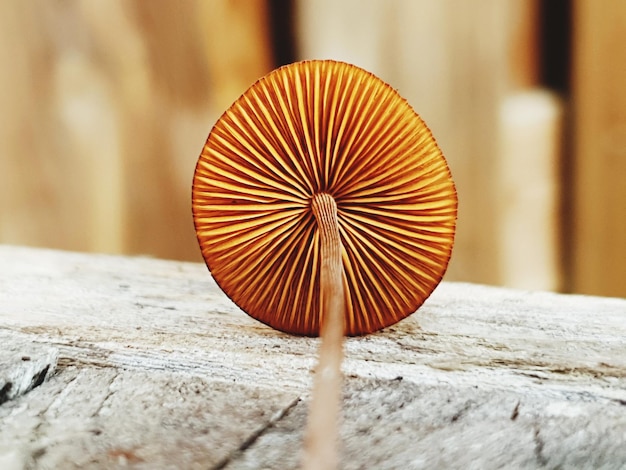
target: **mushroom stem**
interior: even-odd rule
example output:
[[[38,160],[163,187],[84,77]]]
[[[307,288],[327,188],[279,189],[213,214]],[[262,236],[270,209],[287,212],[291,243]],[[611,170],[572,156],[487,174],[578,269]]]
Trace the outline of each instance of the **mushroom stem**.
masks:
[[[320,327],[321,341],[318,364],[314,378],[312,395],[307,426],[305,435],[303,468],[309,470],[338,468],[338,454],[337,450],[342,381],[341,368],[343,353],[345,298],[343,279],[342,246],[340,238],[336,203],[333,197],[325,193],[315,194],[311,202],[311,207],[319,228],[321,246],[320,301]]]

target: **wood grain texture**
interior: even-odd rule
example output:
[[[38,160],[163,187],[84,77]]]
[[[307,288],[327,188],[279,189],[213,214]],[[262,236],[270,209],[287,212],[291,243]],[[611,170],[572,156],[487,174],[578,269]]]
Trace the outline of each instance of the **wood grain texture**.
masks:
[[[143,258],[129,258],[0,246],[0,329],[3,334],[59,349],[58,372],[36,389],[0,405],[0,468],[110,468],[123,465],[133,468],[297,468],[318,340],[286,335],[265,326],[241,312],[214,284],[204,265]],[[444,281],[416,314],[377,334],[347,340],[341,442],[343,468],[504,468],[624,468],[626,455],[626,300],[510,290]]]

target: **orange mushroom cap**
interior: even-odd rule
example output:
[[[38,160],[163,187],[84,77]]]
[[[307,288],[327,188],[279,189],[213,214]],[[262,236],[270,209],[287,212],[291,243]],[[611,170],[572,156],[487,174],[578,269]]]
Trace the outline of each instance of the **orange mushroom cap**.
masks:
[[[367,334],[393,324],[413,313],[435,289],[446,271],[454,240],[457,211],[457,195],[446,160],[426,124],[394,89],[371,73],[352,65],[328,60],[299,62],[277,69],[255,83],[221,117],[211,131],[197,163],[193,180],[192,203],[194,222],[203,257],[216,282],[231,299],[249,315],[279,330],[300,335],[318,335],[320,330],[320,234],[310,205],[314,195],[328,193],[336,202],[343,261],[345,302],[345,334],[353,335]]]

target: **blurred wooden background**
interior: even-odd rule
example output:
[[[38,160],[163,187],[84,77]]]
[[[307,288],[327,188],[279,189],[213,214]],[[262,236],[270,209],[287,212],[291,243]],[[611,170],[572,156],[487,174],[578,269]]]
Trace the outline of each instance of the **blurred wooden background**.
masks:
[[[112,0],[104,2],[85,0],[6,0],[0,3],[0,212],[0,242],[87,251],[138,254],[200,261],[190,210],[190,184],[197,156],[215,120],[250,84],[277,65],[305,58],[331,58],[348,61],[374,72],[400,91],[431,126],[447,157],[458,186],[460,201],[458,237],[447,279],[626,297],[626,108],[626,2],[581,0],[541,2],[537,0],[390,0],[180,0]]]

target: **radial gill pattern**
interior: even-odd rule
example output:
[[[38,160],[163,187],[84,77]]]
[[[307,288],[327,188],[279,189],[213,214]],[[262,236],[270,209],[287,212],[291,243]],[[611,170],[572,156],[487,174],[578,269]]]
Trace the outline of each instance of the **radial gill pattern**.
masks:
[[[211,274],[227,295],[249,315],[277,329],[294,334],[311,335],[319,334],[320,282],[320,236],[311,207],[313,195],[327,193],[336,201],[341,241],[346,298],[345,333],[352,336],[376,331],[408,316],[420,306],[441,280],[450,258],[454,238],[457,209],[457,194],[446,162],[428,127],[397,92],[372,74],[354,66],[334,61],[306,61],[279,68],[254,84],[221,117],[212,130],[201,153],[193,179],[192,202],[194,221],[201,250]]]

